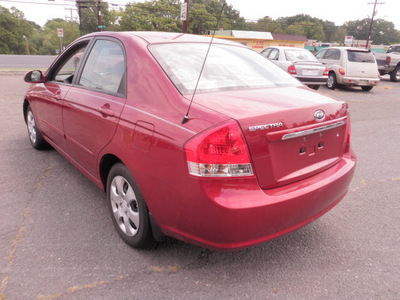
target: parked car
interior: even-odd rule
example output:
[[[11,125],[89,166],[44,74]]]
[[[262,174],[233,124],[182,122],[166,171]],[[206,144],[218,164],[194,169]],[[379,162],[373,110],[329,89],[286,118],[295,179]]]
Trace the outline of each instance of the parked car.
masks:
[[[327,87],[334,90],[338,85],[355,86],[360,86],[363,91],[369,91],[380,82],[380,77],[377,64],[374,55],[368,50],[359,48],[341,47],[331,47],[320,50],[316,55],[316,58],[328,65],[329,71]]]
[[[318,61],[312,53],[308,50],[300,48],[288,47],[281,47],[275,46],[271,47],[265,48],[260,54],[267,58],[307,86],[316,90],[322,85],[326,85],[328,78],[328,69],[325,64]]]
[[[400,44],[392,45],[387,49],[386,53],[374,53],[376,58],[380,75],[389,74],[391,82],[400,82]]]
[[[127,244],[136,247],[146,247],[153,239],[160,240],[165,235],[208,248],[229,250],[247,247],[282,235],[309,223],[329,210],[345,196],[355,168],[356,159],[350,147],[350,120],[347,104],[309,90],[288,74],[252,50],[232,42],[215,39],[206,58],[210,38],[174,33],[136,32],[97,32],[80,38],[67,47],[45,73],[35,70],[26,74],[25,81],[31,83],[22,105],[31,145],[38,150],[50,144],[97,185],[106,192],[112,220],[118,233]],[[75,68],[76,55],[80,55],[81,59]]]

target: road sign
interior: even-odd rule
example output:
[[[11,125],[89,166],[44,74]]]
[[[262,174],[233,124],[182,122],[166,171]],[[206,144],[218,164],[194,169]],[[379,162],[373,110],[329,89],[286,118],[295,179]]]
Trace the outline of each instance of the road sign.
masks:
[[[105,29],[105,25],[98,25],[98,29],[99,28]]]
[[[181,7],[180,20],[182,21],[186,21],[187,19],[187,2],[183,3],[182,2]]]
[[[62,38],[63,36],[63,29],[61,28],[57,28],[57,34],[59,38]]]

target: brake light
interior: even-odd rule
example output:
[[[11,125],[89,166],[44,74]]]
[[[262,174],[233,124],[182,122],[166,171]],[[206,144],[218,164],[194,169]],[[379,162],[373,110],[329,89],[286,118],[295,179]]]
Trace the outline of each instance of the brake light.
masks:
[[[290,65],[288,68],[288,72],[293,75],[296,75],[297,74],[296,69],[294,65]]]
[[[341,68],[338,69],[340,70],[338,70],[341,75],[345,75],[345,71]]]
[[[230,121],[196,136],[187,142],[184,146],[188,165],[189,173],[195,176],[218,177],[245,176],[251,176],[253,174],[249,152],[243,135],[238,125],[235,121]]]
[[[392,57],[388,56],[386,58],[386,64],[390,64],[391,60],[391,58]]]
[[[329,74],[329,69],[326,67],[324,72],[323,75],[324,76],[328,76]]]

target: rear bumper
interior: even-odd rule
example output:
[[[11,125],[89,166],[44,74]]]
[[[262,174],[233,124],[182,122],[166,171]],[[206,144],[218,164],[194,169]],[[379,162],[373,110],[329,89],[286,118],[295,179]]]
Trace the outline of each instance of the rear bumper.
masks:
[[[328,79],[328,77],[327,76],[319,77],[295,76],[294,77],[299,80],[304,84],[307,85],[325,85]]]
[[[335,206],[345,195],[355,170],[356,159],[353,155],[341,160],[338,164],[327,170],[304,180],[281,187],[267,190],[261,190],[255,178],[239,180],[202,180],[196,189],[190,188],[193,199],[188,194],[187,206],[179,211],[186,214],[178,219],[174,219],[174,225],[168,224],[160,224],[163,232],[167,235],[204,247],[219,250],[231,250],[245,248],[280,236],[296,229],[314,220]]]
[[[351,77],[343,76],[340,81],[338,79],[338,83],[343,85],[360,86],[376,86],[380,81],[380,79],[378,78],[363,78]]]

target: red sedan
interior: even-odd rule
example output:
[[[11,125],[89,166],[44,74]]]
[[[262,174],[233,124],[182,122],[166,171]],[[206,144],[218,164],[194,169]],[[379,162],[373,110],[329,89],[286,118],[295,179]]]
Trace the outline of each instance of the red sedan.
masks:
[[[64,51],[44,74],[39,71],[30,71],[24,79],[32,83],[25,96],[23,108],[31,145],[38,150],[51,145],[107,193],[111,216],[117,231],[124,241],[133,247],[144,247],[166,235],[212,249],[235,249],[244,248],[282,235],[313,221],[336,205],[345,195],[355,170],[356,160],[350,146],[350,121],[347,104],[312,91],[260,55],[241,45],[227,41],[214,39],[212,45],[209,38],[174,33],[136,32],[99,32],[79,38]]]

